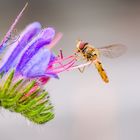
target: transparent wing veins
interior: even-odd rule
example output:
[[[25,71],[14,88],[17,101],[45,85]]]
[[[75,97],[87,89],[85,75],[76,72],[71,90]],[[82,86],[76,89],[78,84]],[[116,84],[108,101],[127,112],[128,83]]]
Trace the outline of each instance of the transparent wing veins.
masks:
[[[113,44],[111,45],[110,45],[98,48],[98,49],[101,54],[102,55],[109,58],[115,58],[120,56],[125,53],[127,49],[125,45],[119,44]]]

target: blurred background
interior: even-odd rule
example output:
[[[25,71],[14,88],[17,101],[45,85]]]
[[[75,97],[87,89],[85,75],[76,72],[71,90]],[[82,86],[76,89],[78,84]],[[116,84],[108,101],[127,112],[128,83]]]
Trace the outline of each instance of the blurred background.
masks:
[[[47,26],[51,26],[55,28],[57,32],[62,32],[64,36],[58,45],[53,50],[57,55],[61,47],[66,56],[72,54],[76,44],[76,39],[81,39],[89,42],[95,46],[98,47],[114,43],[121,43],[127,45],[128,51],[122,56],[115,59],[110,59],[102,57],[101,59],[110,79],[110,83],[108,84],[103,83],[94,67],[88,67],[82,75],[78,70],[67,72],[60,74],[60,80],[52,79],[46,87],[50,94],[52,103],[55,107],[55,119],[46,124],[41,126],[34,125],[21,116],[1,109],[0,114],[0,139],[3,140],[69,140],[140,140],[140,86],[140,38],[140,0],[105,0],[107,1],[99,0],[28,0],[29,4],[28,7],[16,28],[20,32],[28,24],[34,21],[40,21],[43,27]],[[27,1],[27,0],[0,0],[0,38],[2,38],[17,15]]]

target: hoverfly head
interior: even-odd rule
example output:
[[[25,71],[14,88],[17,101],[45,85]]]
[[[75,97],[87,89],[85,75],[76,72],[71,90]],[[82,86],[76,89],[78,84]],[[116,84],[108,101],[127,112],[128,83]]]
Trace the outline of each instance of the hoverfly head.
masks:
[[[79,40],[76,46],[79,52],[80,51],[84,49],[84,47],[89,43],[82,42],[84,41]]]

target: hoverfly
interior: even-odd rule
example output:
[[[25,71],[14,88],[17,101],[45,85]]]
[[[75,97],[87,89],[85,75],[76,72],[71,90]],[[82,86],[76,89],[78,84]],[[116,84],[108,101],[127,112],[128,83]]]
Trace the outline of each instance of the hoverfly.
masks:
[[[77,58],[79,55],[83,57],[82,58],[88,62],[91,62],[92,65],[94,63],[96,68],[98,71],[102,79],[105,83],[108,83],[109,81],[108,77],[104,69],[100,60],[100,54],[101,54],[106,57],[111,58],[119,57],[121,55],[125,52],[126,48],[124,45],[120,44],[114,44],[106,46],[100,48],[96,48],[91,45],[88,43],[84,42],[80,40],[80,42],[79,40],[76,46],[77,47],[75,55],[76,55]],[[79,69],[81,73],[82,72],[83,72],[85,67],[84,66],[83,70]]]

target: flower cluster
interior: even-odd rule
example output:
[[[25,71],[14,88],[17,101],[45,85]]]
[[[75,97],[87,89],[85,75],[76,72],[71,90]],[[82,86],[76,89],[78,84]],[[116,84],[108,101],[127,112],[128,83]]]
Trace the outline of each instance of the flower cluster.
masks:
[[[61,32],[56,34],[54,29],[52,27],[42,28],[40,22],[34,22],[27,26],[19,35],[18,39],[13,42],[9,44],[11,34],[16,25],[23,13],[23,12],[27,6],[27,3],[19,14],[3,39],[0,44],[0,55],[1,59],[0,64],[0,77],[1,75],[0,83],[0,106],[1,106],[13,112],[17,112],[21,114],[33,122],[39,124],[45,123],[54,118],[53,107],[50,102],[48,94],[43,85],[47,83],[50,78],[59,78],[58,75],[61,72],[79,68],[84,66],[88,64],[77,66],[79,65],[75,65],[76,59],[75,55],[67,56],[69,57],[64,57],[61,49],[59,55],[57,56],[50,50],[58,43],[62,36]]]
[[[48,97],[48,93],[43,89],[43,85],[47,83],[50,78],[58,78],[58,73],[69,70],[73,67],[73,69],[75,64],[76,60],[74,55],[68,57],[64,57],[61,50],[60,55],[56,56],[51,50],[52,47],[56,45],[63,35],[60,33],[55,34],[55,30],[52,27],[42,28],[40,23],[36,22],[32,23],[25,28],[20,34],[18,39],[10,45],[8,45],[10,38],[12,32],[23,13],[28,4],[26,4],[22,11],[19,14],[0,44],[1,61],[0,62],[0,73],[1,77],[0,84],[0,105],[5,108],[9,109],[10,111],[17,112],[23,115],[30,120],[36,123],[41,124],[46,122],[50,120],[54,117],[53,111],[53,107],[50,102]]]

